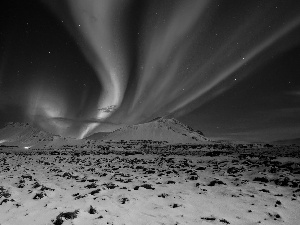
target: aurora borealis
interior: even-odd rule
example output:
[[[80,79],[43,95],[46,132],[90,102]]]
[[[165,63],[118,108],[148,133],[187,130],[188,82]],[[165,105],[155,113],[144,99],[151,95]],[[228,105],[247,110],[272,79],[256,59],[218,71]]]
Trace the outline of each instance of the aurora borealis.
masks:
[[[28,1],[14,0],[1,2],[0,109],[1,121],[32,121],[44,128],[63,135],[82,138],[96,131],[108,131],[125,124],[138,124],[160,116],[175,117],[211,137],[238,140],[272,140],[297,137],[300,132],[300,94],[299,62],[300,56],[300,3],[296,1],[252,1],[162,0],[141,1],[135,0],[102,0]]]

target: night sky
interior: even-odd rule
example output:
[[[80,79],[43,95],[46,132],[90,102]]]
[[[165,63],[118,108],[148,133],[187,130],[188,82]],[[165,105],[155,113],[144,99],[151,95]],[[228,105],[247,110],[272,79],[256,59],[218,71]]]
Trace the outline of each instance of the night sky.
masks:
[[[0,126],[10,121],[31,122],[49,131],[63,135],[82,138],[96,131],[110,131],[125,124],[136,124],[146,122],[158,117],[175,118],[192,127],[203,131],[206,136],[218,139],[254,141],[270,141],[284,139],[300,138],[300,0],[228,1],[192,0],[46,0],[41,1],[25,0],[2,0],[0,7]]]

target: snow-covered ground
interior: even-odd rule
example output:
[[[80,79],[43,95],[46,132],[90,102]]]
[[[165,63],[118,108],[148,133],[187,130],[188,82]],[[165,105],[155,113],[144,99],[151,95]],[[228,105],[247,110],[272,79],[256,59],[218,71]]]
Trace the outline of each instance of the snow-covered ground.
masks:
[[[212,156],[140,154],[130,155],[119,154],[81,155],[71,153],[54,155],[44,152],[23,151],[12,153],[0,152],[0,225],[34,224],[38,225],[65,224],[81,224],[88,225],[105,224],[126,225],[135,224],[142,225],[163,224],[167,225],[184,224],[192,225],[207,224],[286,224],[295,225],[300,223],[300,179],[299,154],[279,156],[275,157],[275,153],[270,152],[269,156],[253,152],[248,154],[237,153]]]

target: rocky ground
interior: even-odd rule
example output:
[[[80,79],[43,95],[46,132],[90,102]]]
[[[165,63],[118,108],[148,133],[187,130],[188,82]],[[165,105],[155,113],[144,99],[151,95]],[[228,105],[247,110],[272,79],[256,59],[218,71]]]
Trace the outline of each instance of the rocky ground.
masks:
[[[33,224],[61,225],[74,224],[127,224],[163,224],[167,225],[184,224],[287,224],[294,225],[300,222],[300,154],[299,147],[276,147],[261,149],[239,149],[235,148],[223,151],[210,149],[200,150],[180,151],[153,153],[146,151],[117,151],[105,152],[72,150],[67,151],[57,150],[47,151],[11,149],[0,150],[0,225]]]

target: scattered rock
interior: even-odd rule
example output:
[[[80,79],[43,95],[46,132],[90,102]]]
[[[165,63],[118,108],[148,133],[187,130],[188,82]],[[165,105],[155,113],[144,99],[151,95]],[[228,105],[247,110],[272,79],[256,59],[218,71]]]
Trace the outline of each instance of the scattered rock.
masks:
[[[96,195],[94,194],[100,193],[101,189],[97,189],[90,192],[91,195]]]
[[[277,200],[275,204],[275,207],[282,205],[281,201]]]
[[[106,187],[109,189],[115,189],[113,188],[119,187],[119,186],[113,183],[107,183],[102,185]]]
[[[74,199],[77,200],[83,198],[84,198],[88,195],[85,195],[87,194],[81,195],[78,193],[71,195],[75,197]]]
[[[93,188],[97,188],[99,186],[95,183],[91,183],[93,184],[89,184],[84,187],[89,189]]]
[[[177,182],[173,181],[169,180],[168,182],[167,180],[167,184],[175,184]]]
[[[54,225],[62,225],[65,219],[66,220],[73,219],[77,218],[77,214],[79,213],[79,210],[75,210],[74,212],[69,212],[61,213],[57,216],[55,222],[54,220],[52,221]]]
[[[196,168],[196,170],[205,170],[206,168],[207,167],[203,167],[199,166],[201,167]]]
[[[33,177],[31,175],[27,174],[26,175],[22,175],[21,178],[25,179],[29,179],[31,182],[33,179]]]
[[[270,191],[266,189],[260,189],[259,191],[267,193],[270,193]]]
[[[219,221],[222,223],[229,224],[231,223],[225,219],[220,219]]]
[[[16,202],[14,201],[16,200],[12,199],[5,198],[5,199],[1,201],[0,205],[2,205],[3,203],[12,202]]]
[[[55,191],[55,189],[50,188],[43,185],[42,186],[40,190],[43,191],[47,190],[51,191]]]
[[[209,216],[211,217],[201,217],[201,219],[209,221],[214,221],[217,219],[213,216]]]
[[[235,167],[231,167],[227,169],[227,173],[230,174],[234,174],[239,172],[239,169]]]
[[[153,190],[156,188],[153,188],[151,184],[143,184],[140,186],[146,189],[150,189]]]
[[[275,220],[277,220],[281,219],[281,216],[277,213],[268,213],[269,216]]]
[[[263,182],[264,183],[268,183],[269,181],[269,179],[265,177],[256,177],[252,180],[254,181]]]
[[[97,212],[97,211],[91,204],[88,212],[91,214],[96,214]]]
[[[11,196],[11,195],[8,190],[7,190],[2,186],[0,186],[0,199],[1,197],[8,198]]]
[[[217,184],[221,185],[225,185],[227,184],[222,181],[218,180],[214,180],[212,181],[208,184],[206,185],[209,186],[215,186]]]
[[[124,203],[129,202],[129,199],[125,197],[123,197],[119,199],[119,202],[122,204],[126,204]]]
[[[167,198],[165,197],[170,196],[168,194],[164,193],[160,194],[159,193],[158,197]]]
[[[170,206],[170,207],[175,208],[177,208],[183,206],[176,203],[175,203],[171,205]]]
[[[41,199],[47,196],[46,193],[42,192],[38,193],[36,193],[36,195],[32,198],[35,199]]]
[[[41,184],[37,182],[35,182],[32,187],[35,188],[37,188],[41,186]]]

